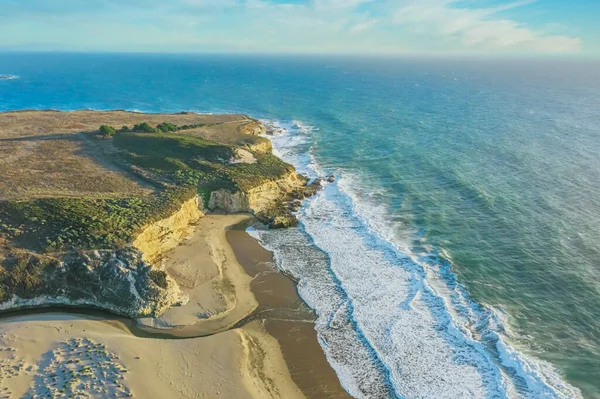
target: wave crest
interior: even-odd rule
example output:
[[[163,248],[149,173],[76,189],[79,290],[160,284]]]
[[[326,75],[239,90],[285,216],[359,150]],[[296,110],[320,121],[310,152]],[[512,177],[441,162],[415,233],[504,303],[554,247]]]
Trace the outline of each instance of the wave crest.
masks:
[[[275,253],[277,264],[298,279],[300,295],[318,314],[316,326],[324,350],[346,389],[355,397],[374,398],[382,397],[491,398],[519,397],[528,398],[581,398],[579,390],[565,383],[552,365],[524,354],[511,346],[506,318],[501,310],[474,302],[457,280],[452,268],[450,256],[422,246],[419,253],[412,253],[410,241],[397,235],[398,227],[386,219],[386,207],[377,203],[371,189],[361,187],[361,177],[347,172],[335,183],[327,184],[320,194],[305,202],[299,214],[300,232],[263,232],[257,235],[262,243]],[[313,177],[326,175],[312,154],[314,128],[299,121],[287,123],[272,122],[281,133],[270,137],[277,155],[294,165],[299,172]]]

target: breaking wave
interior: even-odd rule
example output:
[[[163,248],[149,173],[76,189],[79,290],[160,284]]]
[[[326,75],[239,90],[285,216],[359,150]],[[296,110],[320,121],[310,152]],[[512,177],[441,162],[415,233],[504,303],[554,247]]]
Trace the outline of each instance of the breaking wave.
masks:
[[[299,212],[300,228],[280,231],[250,231],[267,249],[272,250],[279,267],[297,278],[299,294],[317,313],[316,327],[321,345],[346,390],[358,398],[582,398],[580,391],[566,383],[552,365],[524,354],[511,345],[511,334],[503,310],[474,302],[453,274],[450,256],[433,248],[422,248],[416,253],[412,253],[410,243],[396,234],[397,227],[386,219],[386,207],[376,202],[377,195],[365,195],[364,180],[351,171],[323,170],[313,155],[315,128],[294,120],[288,123],[269,122],[277,134],[270,136],[276,154],[296,167],[299,172],[314,178],[334,172],[339,178],[335,183],[326,183],[318,195],[306,201]]]

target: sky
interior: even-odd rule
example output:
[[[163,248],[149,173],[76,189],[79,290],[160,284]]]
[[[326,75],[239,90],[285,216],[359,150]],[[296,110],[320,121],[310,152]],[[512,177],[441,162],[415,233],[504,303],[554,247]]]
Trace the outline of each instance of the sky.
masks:
[[[186,52],[296,53],[421,54],[583,54],[600,55],[600,0],[300,0],[0,0],[0,50]]]

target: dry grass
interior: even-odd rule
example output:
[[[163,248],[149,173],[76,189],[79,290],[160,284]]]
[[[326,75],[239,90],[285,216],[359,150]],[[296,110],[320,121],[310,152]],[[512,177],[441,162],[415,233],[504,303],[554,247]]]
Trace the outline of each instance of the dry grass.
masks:
[[[39,137],[30,137],[23,139],[0,139],[0,199],[23,199],[55,196],[64,197],[75,196],[98,197],[117,196],[133,194],[139,195],[152,192],[151,188],[146,184],[139,182],[133,177],[124,172],[100,162],[92,154],[86,142],[78,134],[53,138]]]
[[[148,194],[155,188],[103,158],[99,145],[106,145],[89,139],[84,133],[97,130],[101,124],[111,125],[117,128],[145,122],[155,125],[166,121],[177,125],[206,124],[202,128],[190,130],[188,134],[199,136],[227,144],[239,144],[240,140],[249,140],[248,136],[241,133],[245,126],[252,123],[245,115],[147,114],[118,111],[82,111],[68,112],[46,111],[20,111],[0,113],[0,200],[14,200],[50,197],[81,197],[102,198]]]

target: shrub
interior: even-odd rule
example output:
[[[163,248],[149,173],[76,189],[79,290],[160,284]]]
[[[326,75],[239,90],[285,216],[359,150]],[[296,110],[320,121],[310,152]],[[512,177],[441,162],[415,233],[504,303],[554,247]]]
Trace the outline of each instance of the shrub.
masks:
[[[148,133],[155,133],[159,132],[159,130],[149,125],[149,124],[145,122],[143,123],[134,125],[133,129],[132,130],[133,132]]]
[[[111,126],[107,125],[101,125],[99,129],[100,134],[101,134],[104,136],[113,136],[116,132],[115,128]]]
[[[157,124],[157,129],[163,132],[164,133],[170,132],[174,132],[178,130],[178,127],[175,125],[171,123],[165,122],[167,123],[162,123],[158,125]]]
[[[161,288],[166,289],[168,284],[167,285],[166,273],[163,271],[152,269],[149,273],[150,278],[157,286]]]
[[[124,126],[121,127],[120,132],[124,132],[125,133],[130,131],[129,127],[124,125]]]

